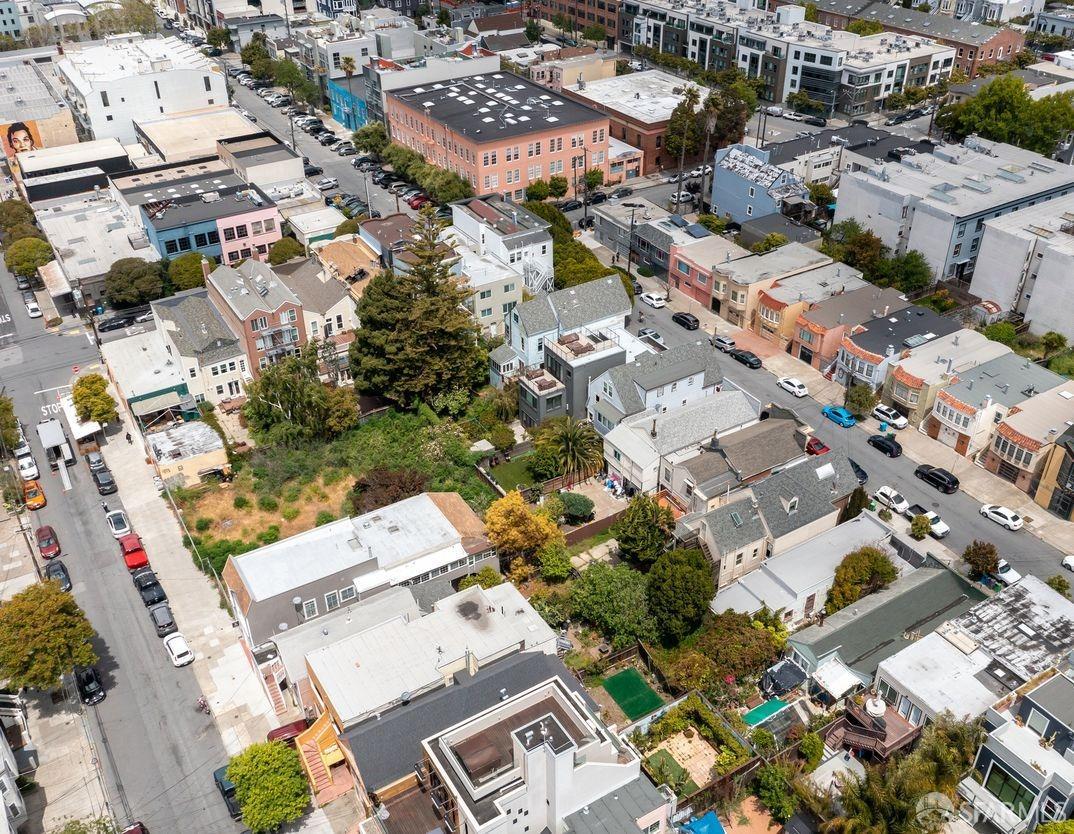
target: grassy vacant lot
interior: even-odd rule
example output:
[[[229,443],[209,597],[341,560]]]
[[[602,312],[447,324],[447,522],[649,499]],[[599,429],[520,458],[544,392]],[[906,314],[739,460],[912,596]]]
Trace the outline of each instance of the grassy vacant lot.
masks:
[[[258,446],[242,463],[233,483],[196,491],[180,491],[179,499],[192,542],[219,572],[230,554],[240,554],[351,513],[347,494],[358,476],[373,469],[414,469],[426,475],[428,491],[457,491],[480,515],[496,496],[473,467],[474,455],[469,452],[471,441],[455,423],[425,414],[387,413],[364,424],[333,442],[289,447]]]

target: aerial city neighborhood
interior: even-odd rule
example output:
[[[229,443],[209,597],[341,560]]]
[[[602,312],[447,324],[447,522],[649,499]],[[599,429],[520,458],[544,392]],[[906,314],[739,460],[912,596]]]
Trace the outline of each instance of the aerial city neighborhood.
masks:
[[[1074,834],[1074,8],[1063,0],[0,0],[0,545],[0,834],[1056,834]]]

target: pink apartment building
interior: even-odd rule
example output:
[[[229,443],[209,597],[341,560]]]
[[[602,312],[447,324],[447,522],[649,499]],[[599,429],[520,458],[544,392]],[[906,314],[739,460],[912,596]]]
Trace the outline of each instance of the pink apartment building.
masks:
[[[791,355],[821,371],[826,371],[836,359],[844,336],[853,328],[865,322],[906,308],[911,304],[896,290],[889,288],[882,289],[872,286],[868,286],[828,298],[802,313],[797,318],[790,337],[790,351]]]
[[[594,109],[505,71],[450,81],[416,86],[388,93],[386,108],[387,123],[393,140],[421,154],[431,164],[457,173],[469,181],[477,193],[500,193],[520,201],[528,183],[558,175],[566,178],[572,191],[586,169],[597,168],[609,175],[609,120]]]

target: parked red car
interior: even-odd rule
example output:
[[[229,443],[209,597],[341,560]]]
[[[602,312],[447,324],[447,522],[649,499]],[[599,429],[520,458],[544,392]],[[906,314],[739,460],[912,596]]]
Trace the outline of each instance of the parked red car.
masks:
[[[426,204],[430,202],[430,198],[426,195],[422,194],[417,194],[408,201],[408,205],[413,209],[417,210]]]
[[[36,529],[35,536],[38,548],[43,559],[52,559],[61,554],[61,547],[54,529],[51,526],[45,525]]]
[[[119,543],[121,550],[127,569],[132,571],[149,565],[149,561],[139,536],[132,533],[119,539]]]
[[[308,719],[301,719],[296,721],[283,725],[270,731],[267,735],[267,741],[281,741],[290,746],[295,746],[297,736],[309,728],[310,722]]]
[[[816,436],[811,436],[807,442],[805,449],[807,454],[817,456],[824,454],[830,451],[830,448]]]

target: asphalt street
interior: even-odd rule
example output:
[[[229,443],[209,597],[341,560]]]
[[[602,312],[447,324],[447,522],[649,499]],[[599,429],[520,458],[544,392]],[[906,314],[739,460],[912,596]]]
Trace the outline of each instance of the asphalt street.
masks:
[[[63,548],[62,558],[71,573],[75,597],[98,634],[95,645],[107,698],[96,706],[86,708],[113,812],[122,822],[143,821],[151,831],[217,833],[240,830],[230,818],[212,780],[212,771],[226,762],[226,750],[211,718],[193,709],[200,692],[191,667],[176,669],[170,663],[120,557],[118,546],[104,525],[102,505],[84,460],[68,469],[73,489],[65,492],[58,474],[51,472],[35,432],[38,421],[58,414],[57,396],[76,373],[99,362],[98,351],[83,326],[68,326],[61,332],[45,332],[41,319],[29,320],[12,277],[0,267],[0,323],[9,315],[13,338],[0,341],[0,377],[6,394],[12,399],[38,463],[48,506],[30,515],[33,526],[53,525]],[[122,508],[116,495],[105,497],[111,509]],[[121,434],[111,440],[124,442]]]
[[[895,487],[911,504],[918,503],[938,513],[952,530],[943,543],[959,554],[974,538],[993,542],[1004,557],[1021,573],[1032,573],[1044,579],[1062,572],[1060,564],[1064,554],[1024,530],[1011,532],[981,517],[979,513],[980,504],[962,492],[945,495],[916,478],[913,473],[918,463],[905,456],[891,460],[867,444],[868,435],[856,428],[841,428],[821,414],[822,405],[810,397],[796,398],[776,385],[776,378],[765,369],[753,370],[725,355],[721,364],[725,377],[766,404],[772,403],[795,411],[831,449],[842,452],[859,464],[870,475],[867,487],[870,493],[885,484]],[[639,324],[637,315],[632,316],[630,328],[635,334],[640,327],[655,327],[668,347],[699,340],[707,340],[709,335],[702,330],[688,331],[671,320],[671,308],[654,309],[637,301],[635,311],[641,310],[645,320]],[[873,417],[865,422],[878,434],[880,426]]]

